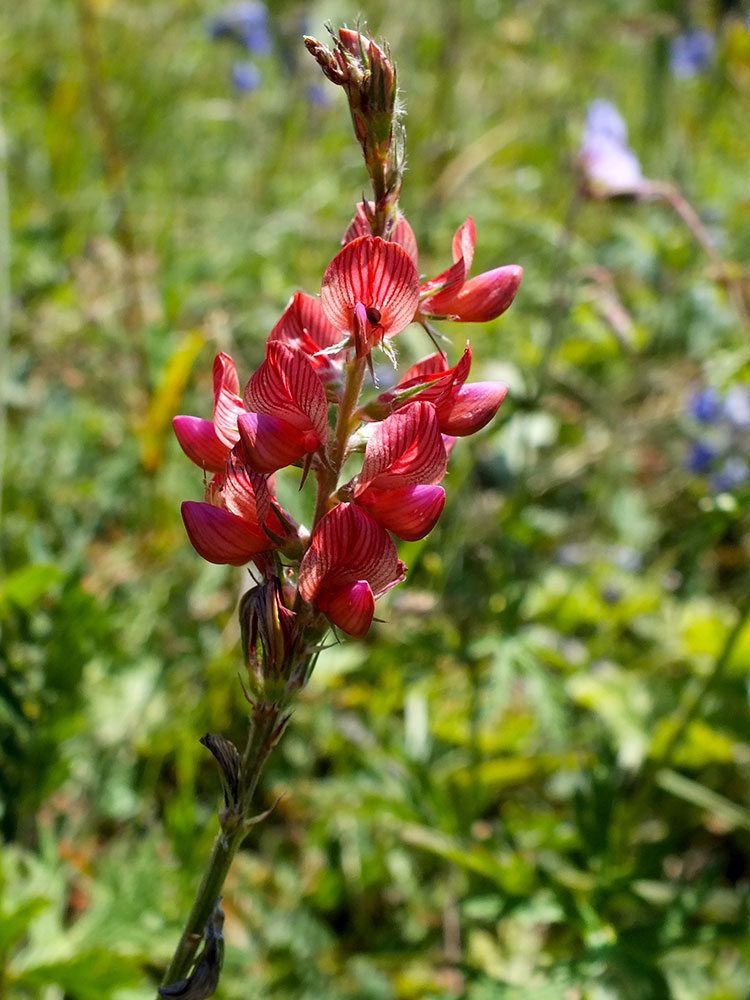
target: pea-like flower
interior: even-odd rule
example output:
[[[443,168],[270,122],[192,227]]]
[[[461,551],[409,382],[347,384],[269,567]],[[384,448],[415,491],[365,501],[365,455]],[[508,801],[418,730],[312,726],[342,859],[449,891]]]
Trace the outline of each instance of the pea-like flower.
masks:
[[[322,518],[313,533],[310,545],[301,562],[298,579],[299,593],[303,600],[312,603],[343,631],[354,637],[362,638],[367,632],[373,620],[375,599],[404,580],[406,567],[398,558],[394,542],[382,526],[367,512],[354,504],[339,503]]]

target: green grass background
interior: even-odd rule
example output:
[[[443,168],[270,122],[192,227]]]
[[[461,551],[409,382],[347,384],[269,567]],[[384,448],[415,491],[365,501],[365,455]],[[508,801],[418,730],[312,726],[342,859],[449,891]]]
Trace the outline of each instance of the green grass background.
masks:
[[[207,38],[206,22],[218,6],[194,0],[91,0],[83,29],[77,0],[27,0],[0,10],[0,248],[9,265],[0,314],[5,395],[0,616],[0,994],[16,1000],[146,1000],[172,952],[214,834],[220,783],[199,736],[214,731],[242,744],[246,722],[235,611],[245,571],[204,564],[185,539],[178,503],[201,497],[201,479],[170,435],[172,413],[210,414],[210,364],[217,348],[232,353],[245,380],[262,358],[264,340],[294,290],[314,292],[367,183],[342,96],[331,85],[329,108],[309,103],[308,87],[322,81],[299,36],[362,15],[392,46],[407,111],[408,170],[401,203],[420,241],[420,271],[433,276],[449,264],[452,231],[471,213],[478,233],[475,273],[501,263],[522,263],[526,275],[516,302],[503,318],[478,328],[443,325],[454,360],[470,335],[477,377],[506,379],[512,392],[492,426],[453,452],[444,518],[426,541],[402,546],[410,578],[378,606],[383,620],[364,641],[327,650],[260,785],[259,809],[284,796],[271,817],[253,830],[225,886],[227,958],[218,996],[227,1000],[747,1000],[750,978],[750,759],[747,487],[719,495],[685,466],[696,427],[685,406],[696,385],[725,386],[747,378],[748,336],[695,240],[665,205],[578,201],[574,163],[588,101],[600,95],[618,102],[648,176],[675,181],[698,210],[727,261],[750,261],[750,34],[738,11],[721,20],[716,65],[695,80],[673,79],[667,50],[687,11],[669,0],[517,0],[273,3],[274,54],[258,58],[264,84],[253,95],[232,94],[229,66],[241,53]],[[410,330],[399,342],[405,362],[432,349]],[[717,9],[695,2],[695,22],[716,27]],[[139,318],[126,289],[134,272],[140,289]]]

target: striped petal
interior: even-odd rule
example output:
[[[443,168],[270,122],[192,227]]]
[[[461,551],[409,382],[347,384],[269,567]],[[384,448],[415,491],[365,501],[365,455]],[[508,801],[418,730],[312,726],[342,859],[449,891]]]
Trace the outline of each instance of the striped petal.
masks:
[[[243,412],[239,419],[238,426],[244,454],[248,464],[256,473],[271,473],[297,462],[308,452],[317,448],[317,439],[311,431],[307,434],[291,424],[277,417],[264,414]],[[308,447],[309,434],[312,434],[312,448]]]
[[[220,390],[223,386],[231,393],[235,395],[239,395],[240,389],[236,366],[231,356],[221,351],[214,360],[213,371],[214,399],[218,396]]]
[[[468,383],[451,395],[450,399],[437,406],[440,429],[444,434],[460,437],[472,434],[484,427],[494,417],[507,394],[508,386],[500,382]]]
[[[439,485],[414,485],[393,489],[381,490],[370,488],[356,498],[356,502],[367,509],[382,526],[405,541],[414,541],[425,537],[437,523],[445,504],[445,490]]]
[[[448,465],[435,407],[431,403],[415,402],[390,416],[377,425],[367,445],[362,470],[358,480],[357,494],[369,486],[379,489],[392,489],[409,485],[438,483],[444,476]]]
[[[347,228],[342,239],[342,247],[359,237],[372,235],[370,218],[374,213],[374,205],[372,201],[358,203],[355,217]],[[418,264],[418,248],[415,235],[410,225],[404,216],[399,212],[390,241],[397,243],[404,248],[417,267]]]
[[[222,472],[231,448],[218,438],[212,421],[191,416],[181,415],[173,418],[173,428],[179,443],[188,458],[201,468],[211,472]]]
[[[322,348],[332,347],[342,340],[342,331],[335,328],[327,319],[319,299],[298,291],[290,301],[281,317],[269,335],[268,341],[280,341],[290,346],[295,346],[312,355]]]
[[[367,580],[375,598],[401,581],[405,575],[405,565],[398,559],[394,542],[383,528],[365,511],[352,504],[340,503],[326,514],[316,527],[310,545],[301,562],[299,574],[299,591],[304,600],[314,603],[321,593],[330,593],[360,580]]]
[[[249,381],[244,394],[244,404],[247,410],[281,419],[304,433],[313,431],[316,441],[309,450],[313,450],[326,442],[328,437],[328,408],[324,386],[309,359],[299,351],[294,350],[279,341],[271,341],[266,345],[266,358]]]
[[[324,275],[321,291],[321,303],[328,319],[337,328],[354,333],[354,309],[359,304],[364,306],[369,316],[375,317],[370,322],[379,337],[392,337],[401,332],[414,318],[419,299],[419,284],[416,266],[406,251],[399,244],[364,235],[347,244],[330,263]]]
[[[182,516],[189,539],[199,555],[208,561],[217,564],[243,565],[259,553],[270,548],[272,544],[261,528],[249,524],[242,518],[225,509],[202,502],[185,501],[181,506]]]
[[[265,523],[271,511],[271,496],[265,476],[249,469],[238,461],[228,462],[222,490],[222,499],[227,510],[236,515],[242,517],[245,521],[258,527]]]
[[[454,262],[463,260],[467,275],[469,272],[473,261],[476,238],[476,234],[474,221],[472,217],[468,217],[464,223],[459,227],[454,235],[452,243],[452,254]]]

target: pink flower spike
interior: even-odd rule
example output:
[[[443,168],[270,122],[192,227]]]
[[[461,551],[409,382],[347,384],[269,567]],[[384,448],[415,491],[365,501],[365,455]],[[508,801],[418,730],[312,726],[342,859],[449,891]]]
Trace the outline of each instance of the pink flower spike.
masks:
[[[371,235],[370,215],[374,216],[375,208],[373,201],[358,203],[355,217],[347,228],[342,239],[342,247],[346,245],[357,238]],[[416,237],[410,225],[404,216],[399,212],[390,240],[402,246],[411,258],[416,266],[418,265],[418,249]]]
[[[523,268],[518,265],[507,265],[483,273],[465,283],[446,306],[447,311],[457,320],[463,322],[486,322],[496,318],[508,309],[516,296],[523,274]],[[434,300],[429,300],[431,310]]]
[[[494,417],[507,394],[508,386],[498,382],[479,382],[466,384],[453,393],[450,398],[438,406],[438,415],[441,431],[445,434],[459,437],[463,437],[474,433],[481,429]]]
[[[359,477],[355,497],[369,486],[378,489],[393,489],[408,485],[437,483],[445,476],[447,461],[435,407],[428,402],[415,402],[388,417],[377,425],[367,445],[362,470]]]
[[[358,580],[325,596],[318,605],[320,610],[324,613],[343,631],[354,638],[363,638],[368,632],[374,615],[375,599],[369,584],[366,580]]]
[[[189,459],[204,470],[212,472],[219,472],[223,471],[230,448],[216,436],[214,422],[191,416],[181,415],[173,418],[173,426],[175,434],[182,449]]]
[[[369,236],[362,236],[347,244],[330,263],[324,275],[321,291],[321,304],[330,322],[339,329],[355,334],[355,308],[359,305],[363,306],[367,316],[370,342],[395,336],[408,326],[414,317],[419,302],[419,282],[415,264],[406,251],[398,244]]]
[[[319,445],[318,439],[312,431],[306,434],[286,421],[274,416],[252,412],[244,412],[239,418],[238,425],[245,458],[252,469],[259,473],[271,473],[299,461],[307,452],[316,450]]]
[[[414,485],[382,490],[368,487],[355,501],[367,510],[386,529],[405,541],[414,541],[425,537],[433,528],[441,515],[445,502],[445,491],[440,485]]]
[[[181,507],[184,524],[191,543],[198,553],[209,562],[217,564],[243,565],[255,556],[271,547],[270,540],[261,528],[224,509],[205,502],[184,501]]]
[[[324,386],[310,360],[302,353],[275,340],[266,344],[266,358],[249,381],[244,393],[244,405],[248,411],[273,417],[293,426],[305,436],[306,451],[314,451],[328,440],[328,406]]]

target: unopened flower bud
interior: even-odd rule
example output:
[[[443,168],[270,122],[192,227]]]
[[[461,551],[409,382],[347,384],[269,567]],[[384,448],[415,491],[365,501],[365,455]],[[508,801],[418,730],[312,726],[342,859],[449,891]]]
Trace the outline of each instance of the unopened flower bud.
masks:
[[[248,591],[240,601],[239,615],[243,652],[249,675],[251,695],[269,702],[280,700],[284,696],[290,668],[294,659],[296,640],[296,615],[283,604],[281,584],[275,578]]]
[[[305,44],[327,77],[346,91],[356,137],[362,148],[375,195],[373,234],[389,238],[397,221],[396,207],[401,187],[404,160],[403,137],[397,106],[397,74],[388,51],[357,30],[342,28],[333,37],[335,47],[331,51],[314,38],[305,37]]]

